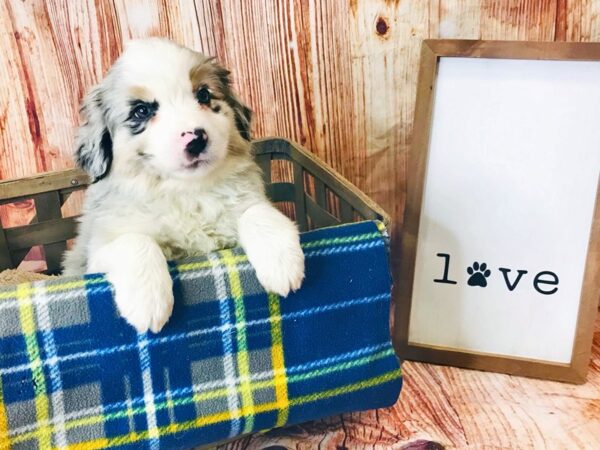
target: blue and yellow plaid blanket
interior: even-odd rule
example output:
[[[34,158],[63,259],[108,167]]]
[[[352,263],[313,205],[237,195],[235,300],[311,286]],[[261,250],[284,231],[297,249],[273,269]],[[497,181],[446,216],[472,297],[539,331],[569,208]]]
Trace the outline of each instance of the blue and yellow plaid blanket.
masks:
[[[236,248],[171,265],[175,285],[176,299],[173,317],[160,334],[138,334],[115,313],[110,286],[100,274],[81,278],[64,278],[0,288],[0,449],[93,449],[116,448],[183,449],[247,433],[314,419],[342,412],[375,408],[394,404],[401,387],[401,372],[390,342],[388,319],[391,281],[389,273],[386,239],[380,223],[364,222],[304,233],[301,240],[306,257],[306,280],[301,290],[284,299],[264,293],[242,251]]]

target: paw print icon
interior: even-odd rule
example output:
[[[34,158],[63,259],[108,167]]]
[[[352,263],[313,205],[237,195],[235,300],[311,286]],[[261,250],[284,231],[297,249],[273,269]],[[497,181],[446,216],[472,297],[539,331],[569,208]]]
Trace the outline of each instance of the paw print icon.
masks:
[[[491,271],[487,267],[486,263],[479,264],[478,262],[474,262],[472,265],[467,268],[467,273],[470,275],[467,281],[469,286],[474,286],[487,287],[487,278],[491,275]]]

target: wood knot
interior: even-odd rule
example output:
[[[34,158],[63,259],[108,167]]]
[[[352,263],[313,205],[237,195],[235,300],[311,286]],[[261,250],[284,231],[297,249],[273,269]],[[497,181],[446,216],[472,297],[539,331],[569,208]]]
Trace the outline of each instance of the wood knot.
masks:
[[[385,18],[383,17],[378,17],[375,25],[376,31],[378,35],[383,37],[386,36],[389,30],[389,26]]]

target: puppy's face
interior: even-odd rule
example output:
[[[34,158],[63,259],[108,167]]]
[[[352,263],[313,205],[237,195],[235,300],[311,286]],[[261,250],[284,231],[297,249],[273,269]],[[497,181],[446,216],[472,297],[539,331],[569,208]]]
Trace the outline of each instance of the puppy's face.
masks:
[[[164,178],[187,178],[204,176],[226,159],[234,142],[249,140],[250,110],[239,101],[230,88],[229,73],[209,58],[163,39],[148,39],[131,42],[100,85],[93,89],[83,102],[82,112],[87,121],[78,131],[76,160],[96,181],[110,174],[111,169],[125,173],[147,171]]]

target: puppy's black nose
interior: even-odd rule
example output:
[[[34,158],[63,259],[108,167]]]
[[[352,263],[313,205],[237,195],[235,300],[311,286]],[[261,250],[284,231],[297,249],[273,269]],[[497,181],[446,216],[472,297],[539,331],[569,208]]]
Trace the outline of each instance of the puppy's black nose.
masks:
[[[185,150],[190,155],[194,157],[198,156],[205,151],[208,141],[208,136],[204,129],[198,128],[194,130],[195,138],[188,143]]]

